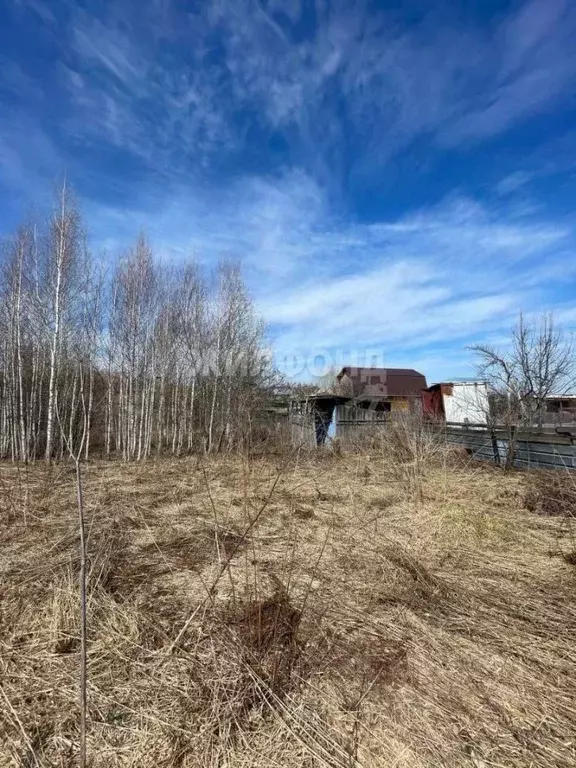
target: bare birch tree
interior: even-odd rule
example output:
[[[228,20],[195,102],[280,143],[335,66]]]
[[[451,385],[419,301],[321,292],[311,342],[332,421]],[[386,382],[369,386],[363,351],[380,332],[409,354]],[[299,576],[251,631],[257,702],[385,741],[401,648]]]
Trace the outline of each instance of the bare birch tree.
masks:
[[[58,396],[58,380],[59,360],[69,304],[79,247],[80,233],[80,225],[79,214],[65,179],[58,192],[57,204],[50,218],[46,259],[46,284],[48,288],[47,303],[49,336],[50,340],[48,398],[46,424],[46,439],[45,457],[48,462],[52,457],[54,446],[54,432],[56,408]]]

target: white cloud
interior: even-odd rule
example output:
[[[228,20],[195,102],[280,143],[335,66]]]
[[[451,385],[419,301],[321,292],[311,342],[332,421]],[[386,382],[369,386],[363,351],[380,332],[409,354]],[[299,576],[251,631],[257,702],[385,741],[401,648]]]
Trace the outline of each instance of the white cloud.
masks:
[[[567,226],[533,219],[508,219],[504,209],[495,210],[468,199],[450,199],[435,207],[396,221],[356,225],[332,219],[320,189],[303,173],[291,173],[275,180],[255,179],[239,182],[233,188],[199,198],[182,191],[180,198],[151,214],[149,210],[119,216],[116,210],[94,209],[89,216],[101,232],[122,231],[133,234],[144,225],[164,257],[172,260],[194,253],[207,267],[223,256],[241,257],[256,303],[271,327],[275,348],[280,355],[298,353],[307,357],[316,350],[379,349],[387,359],[423,358],[431,353],[423,350],[438,345],[460,351],[472,340],[508,330],[520,308],[551,309],[561,267],[558,255],[574,242],[574,234]],[[457,375],[447,369],[445,375]]]
[[[56,25],[56,18],[50,8],[46,0],[25,0],[26,7],[36,13],[43,22],[48,25]]]
[[[96,19],[83,14],[83,21],[78,20],[73,29],[72,46],[82,58],[103,68],[110,73],[124,86],[137,91],[131,95],[139,95],[145,82],[146,75],[151,66],[151,61],[139,55],[138,51],[132,44],[129,36],[116,28],[109,28]]]

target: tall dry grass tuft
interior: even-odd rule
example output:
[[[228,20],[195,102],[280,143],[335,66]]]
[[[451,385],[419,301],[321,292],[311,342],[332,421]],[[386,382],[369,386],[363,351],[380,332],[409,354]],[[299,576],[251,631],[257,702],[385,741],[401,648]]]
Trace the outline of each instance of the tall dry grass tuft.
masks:
[[[379,433],[379,448],[388,474],[401,484],[417,503],[422,503],[424,482],[429,470],[440,466],[449,452],[444,435],[441,431],[434,429],[417,413],[402,412],[394,415]]]

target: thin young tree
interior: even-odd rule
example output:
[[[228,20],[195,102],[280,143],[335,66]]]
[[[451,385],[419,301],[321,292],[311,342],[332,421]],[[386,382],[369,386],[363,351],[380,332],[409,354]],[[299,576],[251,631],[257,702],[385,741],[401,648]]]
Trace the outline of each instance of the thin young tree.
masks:
[[[110,325],[111,345],[114,351],[116,374],[119,378],[118,424],[119,428],[117,443],[121,443],[124,459],[141,458],[144,438],[144,416],[146,408],[146,384],[150,368],[150,347],[155,320],[157,288],[156,272],[150,247],[145,237],[140,235],[127,257],[120,262],[114,276],[114,294],[115,298]]]
[[[88,415],[86,395],[86,373],[84,369],[83,361],[79,358],[74,378],[78,383],[78,395],[74,421],[76,429],[67,435],[65,426],[56,407],[56,422],[59,426],[62,439],[75,469],[77,511],[78,517],[79,549],[80,566],[79,571],[80,652],[79,687],[80,725],[79,762],[80,768],[86,768],[87,762],[88,681],[88,645],[87,622],[87,593],[88,583],[85,511],[81,463],[84,452],[88,423]]]
[[[26,461],[28,457],[25,420],[26,398],[23,371],[24,302],[24,265],[26,252],[28,248],[28,234],[22,227],[8,247],[8,252],[3,272],[5,287],[3,298],[3,312],[5,319],[4,332],[5,336],[3,376],[4,382],[3,399],[6,421],[6,432],[9,436],[10,450],[13,459]]]

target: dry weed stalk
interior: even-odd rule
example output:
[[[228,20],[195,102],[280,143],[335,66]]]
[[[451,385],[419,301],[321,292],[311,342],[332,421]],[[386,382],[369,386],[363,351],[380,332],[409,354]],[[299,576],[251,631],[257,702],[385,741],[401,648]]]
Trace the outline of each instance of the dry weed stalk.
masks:
[[[79,543],[79,557],[80,561],[79,576],[80,629],[80,661],[79,684],[80,714],[80,733],[79,760],[80,768],[86,768],[87,760],[87,720],[88,706],[87,697],[88,675],[87,640],[87,561],[84,498],[81,465],[88,429],[88,413],[84,390],[84,373],[81,364],[79,368],[80,392],[79,403],[82,420],[82,430],[78,444],[75,447],[72,434],[67,434],[61,421],[56,402],[56,417],[62,437],[74,466],[75,472]]]

